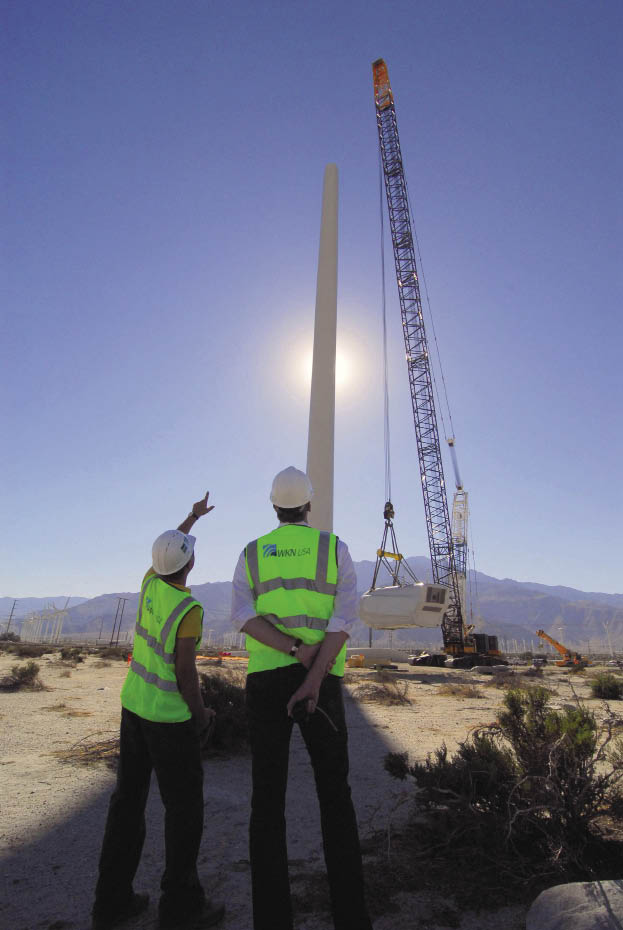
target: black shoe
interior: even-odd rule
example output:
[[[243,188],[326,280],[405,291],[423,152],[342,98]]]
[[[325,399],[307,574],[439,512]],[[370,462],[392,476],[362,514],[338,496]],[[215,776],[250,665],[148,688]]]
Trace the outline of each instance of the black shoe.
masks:
[[[149,902],[149,894],[135,893],[124,907],[112,913],[98,913],[94,912],[92,916],[92,930],[112,930],[127,920],[137,916],[147,909]]]
[[[205,930],[217,924],[223,919],[225,912],[225,907],[223,903],[216,903],[205,900],[200,910],[196,911],[192,914],[183,918],[171,915],[167,916],[160,915],[159,922],[159,930]]]

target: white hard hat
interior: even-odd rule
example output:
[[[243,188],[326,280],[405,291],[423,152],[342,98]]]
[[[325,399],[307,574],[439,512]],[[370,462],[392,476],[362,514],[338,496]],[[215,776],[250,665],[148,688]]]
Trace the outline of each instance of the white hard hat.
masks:
[[[180,570],[189,562],[193,554],[196,537],[185,534],[178,530],[167,530],[156,539],[152,547],[152,562],[155,572],[160,575],[170,575]]]
[[[273,481],[270,497],[271,502],[278,507],[288,509],[299,508],[311,500],[314,492],[309,477],[303,472],[293,466],[289,466],[276,475]]]

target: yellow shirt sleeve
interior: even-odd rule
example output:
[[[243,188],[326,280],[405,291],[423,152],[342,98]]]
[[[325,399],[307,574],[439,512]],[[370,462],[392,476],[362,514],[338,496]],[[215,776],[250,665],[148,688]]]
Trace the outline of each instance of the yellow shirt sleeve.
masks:
[[[188,638],[192,637],[196,639],[200,638],[202,634],[202,608],[198,605],[191,608],[182,620],[178,628],[177,638]]]

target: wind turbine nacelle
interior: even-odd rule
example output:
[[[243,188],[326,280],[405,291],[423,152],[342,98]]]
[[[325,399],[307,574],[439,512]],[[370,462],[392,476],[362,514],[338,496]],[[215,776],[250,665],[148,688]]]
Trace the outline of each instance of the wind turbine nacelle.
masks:
[[[418,582],[414,584],[389,586],[372,589],[363,594],[359,602],[359,612],[361,620],[372,629],[434,628],[440,626],[448,598],[448,587],[439,584]]]

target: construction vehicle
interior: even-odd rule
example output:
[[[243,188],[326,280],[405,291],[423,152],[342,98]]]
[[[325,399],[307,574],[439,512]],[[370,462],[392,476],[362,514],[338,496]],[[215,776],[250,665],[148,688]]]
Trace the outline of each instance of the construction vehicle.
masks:
[[[549,643],[561,654],[562,658],[555,661],[555,665],[559,667],[569,667],[584,668],[592,664],[589,659],[570,649],[562,644],[542,630],[537,630],[536,635]]]
[[[481,664],[506,664],[499,654],[497,637],[474,633],[464,622],[465,594],[462,579],[466,577],[465,536],[453,538],[449,515],[434,398],[433,384],[420,290],[406,181],[401,152],[393,95],[385,62],[380,58],[372,64],[377,126],[400,306],[426,521],[434,584],[446,586],[449,595],[441,619],[444,656],[423,656],[420,664],[440,664],[447,656],[451,665],[465,667]],[[467,511],[467,497],[461,486],[462,498],[454,503],[458,527],[460,509],[464,503],[463,519]]]

